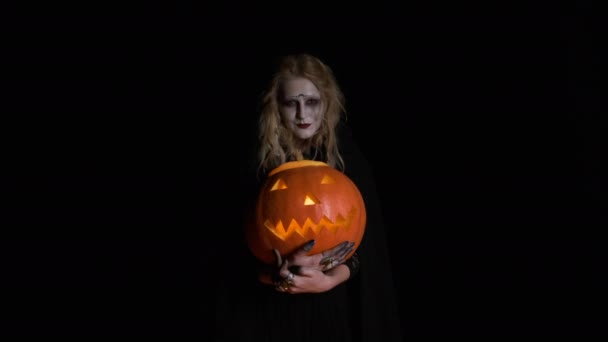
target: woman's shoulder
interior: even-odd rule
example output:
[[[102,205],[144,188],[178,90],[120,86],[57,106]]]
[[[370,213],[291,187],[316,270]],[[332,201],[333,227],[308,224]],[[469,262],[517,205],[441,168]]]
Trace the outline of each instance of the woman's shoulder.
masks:
[[[344,121],[342,120],[337,124],[336,129],[336,133],[338,137],[352,137],[352,128]]]
[[[355,130],[346,123],[342,123],[337,126],[336,134],[338,141],[338,145],[340,152],[344,158],[344,154],[353,155],[358,158],[363,157],[362,151],[360,148],[359,140]]]
[[[351,127],[346,123],[341,121],[336,128],[336,135],[338,142],[339,149],[343,152],[345,150],[349,150],[356,146],[353,136],[353,131]]]
[[[338,126],[337,131],[338,145],[340,153],[344,162],[344,170],[346,174],[356,178],[359,174],[364,178],[368,177],[370,166],[368,160],[359,145],[355,131],[351,127],[344,123],[343,123]]]

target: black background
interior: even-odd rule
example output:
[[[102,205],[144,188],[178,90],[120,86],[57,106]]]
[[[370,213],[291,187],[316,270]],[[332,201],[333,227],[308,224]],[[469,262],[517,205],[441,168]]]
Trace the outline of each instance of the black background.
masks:
[[[214,229],[231,229],[231,200],[237,192],[238,161],[247,149],[258,100],[268,81],[274,59],[288,52],[313,52],[331,65],[346,95],[349,122],[375,173],[385,219],[406,337],[428,336],[589,335],[600,318],[590,308],[598,302],[601,233],[597,231],[600,187],[600,61],[606,57],[594,4],[587,0],[572,4],[550,3],[489,5],[466,3],[436,5],[420,1],[397,7],[388,5],[335,7],[324,4],[262,5],[133,2],[129,6],[56,4],[25,8],[4,20],[3,130],[3,235],[0,255],[6,324],[19,334],[210,336],[208,313],[213,315],[213,258],[220,252],[229,257],[229,242],[214,240]]]

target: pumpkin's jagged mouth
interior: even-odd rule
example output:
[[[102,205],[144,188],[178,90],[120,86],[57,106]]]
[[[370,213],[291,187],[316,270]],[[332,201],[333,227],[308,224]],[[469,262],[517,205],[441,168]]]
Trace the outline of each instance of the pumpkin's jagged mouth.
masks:
[[[324,227],[334,234],[339,228],[347,229],[351,226],[352,220],[356,212],[354,208],[349,211],[349,212],[346,218],[339,214],[334,222],[325,216],[324,216],[316,223],[309,218],[301,225],[293,218],[286,230],[281,219],[275,225],[267,219],[264,224],[266,228],[281,240],[285,240],[293,234],[295,233],[305,238],[309,229],[318,234]]]

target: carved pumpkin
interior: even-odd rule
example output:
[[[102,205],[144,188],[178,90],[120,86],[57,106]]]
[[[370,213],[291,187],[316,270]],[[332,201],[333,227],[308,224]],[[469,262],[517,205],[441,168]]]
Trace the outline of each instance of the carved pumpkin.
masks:
[[[363,199],[357,187],[345,174],[323,162],[304,160],[285,163],[271,171],[263,184],[257,199],[252,223],[248,228],[247,240],[251,251],[262,262],[271,264],[275,261],[272,249],[276,248],[283,255],[290,254],[308,241],[314,239],[316,244],[307,254],[312,255],[334,247],[344,241],[355,242],[353,250],[346,258],[350,257],[361,243],[366,223],[366,212]]]

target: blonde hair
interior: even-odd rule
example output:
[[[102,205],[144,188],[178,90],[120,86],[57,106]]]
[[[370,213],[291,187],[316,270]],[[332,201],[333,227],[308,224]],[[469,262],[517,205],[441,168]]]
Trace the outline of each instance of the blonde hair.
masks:
[[[259,168],[266,172],[290,160],[303,160],[303,154],[311,151],[322,151],[323,161],[335,168],[344,169],[344,163],[339,151],[336,128],[342,117],[346,117],[344,102],[344,96],[337,83],[332,70],[318,58],[308,54],[285,55],[281,60],[278,67],[271,80],[269,89],[263,94],[261,112],[258,123],[258,137],[260,145],[258,152]],[[320,91],[322,107],[324,111],[322,123],[318,131],[303,145],[297,141],[293,133],[282,124],[279,108],[279,95],[283,81],[293,78],[305,78],[311,81]]]

